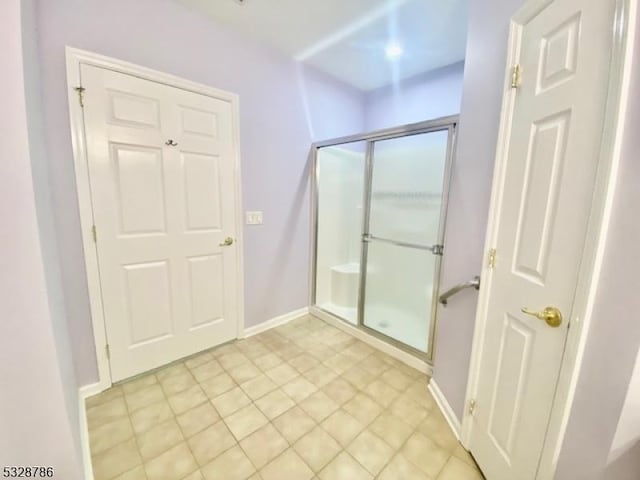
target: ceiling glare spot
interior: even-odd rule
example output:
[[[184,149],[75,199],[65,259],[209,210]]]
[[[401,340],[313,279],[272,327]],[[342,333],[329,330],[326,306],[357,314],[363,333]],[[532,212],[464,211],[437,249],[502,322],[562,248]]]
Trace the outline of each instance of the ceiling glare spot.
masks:
[[[390,59],[396,59],[402,56],[404,52],[404,50],[400,44],[396,43],[389,43],[385,48],[385,53],[387,58]]]

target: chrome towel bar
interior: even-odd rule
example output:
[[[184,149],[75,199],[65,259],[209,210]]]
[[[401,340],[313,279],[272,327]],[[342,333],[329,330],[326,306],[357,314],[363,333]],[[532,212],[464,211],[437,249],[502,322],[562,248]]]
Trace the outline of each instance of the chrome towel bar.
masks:
[[[442,305],[446,306],[450,297],[458,293],[463,290],[470,288],[474,288],[479,291],[480,285],[480,276],[474,276],[473,279],[457,285],[449,289],[439,296],[439,301]]]

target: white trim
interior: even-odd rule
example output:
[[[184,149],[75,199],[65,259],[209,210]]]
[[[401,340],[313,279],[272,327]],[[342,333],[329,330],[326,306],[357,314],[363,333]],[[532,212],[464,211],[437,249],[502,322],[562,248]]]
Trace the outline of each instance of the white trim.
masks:
[[[245,328],[243,333],[242,338],[247,338],[271,329],[285,324],[293,320],[309,314],[309,307],[305,307],[279,316],[278,316],[251,327]]]
[[[587,236],[580,270],[579,281],[572,308],[571,321],[555,397],[536,480],[553,480],[574,397],[590,323],[604,252],[620,157],[624,118],[628,98],[637,0],[615,0],[617,9],[615,30],[616,34],[610,71],[610,80],[600,157]],[[508,67],[505,73],[505,84],[488,222],[484,252],[488,252],[496,242],[498,231],[497,218],[501,205],[507,153],[508,130],[510,125],[515,92],[510,87],[510,72]],[[492,271],[483,259],[482,284],[479,295],[465,405],[476,395],[478,384],[488,305],[488,293],[492,280]],[[510,67],[516,62],[519,54],[521,25],[554,0],[531,0],[512,18],[506,66]],[[465,410],[462,421],[461,442],[467,448],[474,423]]]
[[[433,378],[431,378],[428,384],[428,388],[433,396],[439,408],[457,439],[460,439],[461,426],[460,422],[451,406]]]
[[[387,354],[413,368],[429,376],[432,376],[432,367],[424,361],[419,358],[404,351],[356,327],[334,317],[330,315],[318,308],[313,306],[308,309],[310,314],[318,318],[364,342],[380,351]]]
[[[171,75],[119,60],[66,46],[66,63],[69,107],[76,185],[79,209],[92,324],[93,328],[100,389],[105,390],[112,385],[109,361],[106,355],[107,338],[102,301],[97,250],[92,235],[93,213],[87,162],[87,151],[85,142],[83,112],[74,88],[81,85],[80,66],[84,64],[103,68],[226,101],[231,104],[233,119],[233,154],[236,198],[236,229],[235,236],[238,244],[236,260],[236,271],[237,311],[238,317],[236,334],[239,339],[244,331],[244,280],[243,257],[243,226],[239,130],[239,99],[238,95]]]
[[[78,393],[79,407],[79,422],[82,459],[85,480],[94,480],[90,447],[86,409],[86,399],[102,391],[100,383],[94,383],[80,388]]]

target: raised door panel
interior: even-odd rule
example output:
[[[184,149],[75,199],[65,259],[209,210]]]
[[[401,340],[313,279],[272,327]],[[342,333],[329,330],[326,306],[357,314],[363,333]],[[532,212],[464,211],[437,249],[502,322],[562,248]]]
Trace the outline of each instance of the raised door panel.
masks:
[[[218,230],[222,229],[221,208],[221,195],[219,164],[220,160],[219,156],[184,152],[182,154],[185,200],[186,231],[201,230]]]

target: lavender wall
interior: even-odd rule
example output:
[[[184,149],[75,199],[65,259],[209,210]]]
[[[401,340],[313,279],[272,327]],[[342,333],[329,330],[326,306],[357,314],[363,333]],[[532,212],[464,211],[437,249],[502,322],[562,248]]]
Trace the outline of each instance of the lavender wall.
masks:
[[[575,397],[556,476],[556,480],[637,480],[640,476],[640,432],[636,432],[636,444],[630,443],[625,450],[617,451],[615,458],[610,458],[610,452],[640,346],[640,324],[637,313],[640,309],[640,276],[640,224],[637,213],[640,202],[640,163],[639,159],[640,139],[640,33],[636,32],[631,85],[621,161],[605,253],[605,260],[594,306],[592,325],[590,329]],[[640,11],[636,20],[640,26]]]
[[[395,86],[385,87],[367,93],[365,101],[365,126],[367,131],[397,126],[460,113],[464,68],[464,62],[460,62],[406,80]]]
[[[470,0],[469,20],[460,123],[455,161],[453,167],[445,242],[446,246],[441,282],[443,288],[468,280],[479,273],[482,261],[485,235],[503,89],[509,20],[515,11],[523,4],[524,0]],[[458,417],[462,418],[467,381],[477,299],[477,294],[471,293],[459,297],[446,308],[439,311],[434,363],[434,378]]]
[[[77,413],[77,402],[73,413],[65,393],[76,388],[65,375],[61,359],[66,356],[59,338],[67,332],[55,332],[57,326],[52,314],[42,242],[46,239],[40,235],[28,128],[24,70],[21,31],[21,0],[7,0],[2,3],[0,19],[0,63],[2,70],[0,89],[4,95],[0,127],[3,137],[0,147],[0,249],[0,319],[0,386],[0,466],[19,465],[39,465],[54,466],[58,478],[81,479],[77,434],[80,428],[71,420]]]
[[[264,210],[264,226],[245,228],[245,322],[250,326],[307,305],[309,225],[307,155],[312,140],[354,133],[363,129],[364,101],[360,93],[298,65],[286,57],[239,36],[171,0],[61,0],[51,1],[39,0],[37,11],[47,147],[49,159],[55,221],[60,253],[66,307],[78,381],[80,385],[96,381],[97,377],[74,179],[68,115],[64,47],[70,45],[173,74],[239,94],[241,113],[241,144],[244,210]]]

